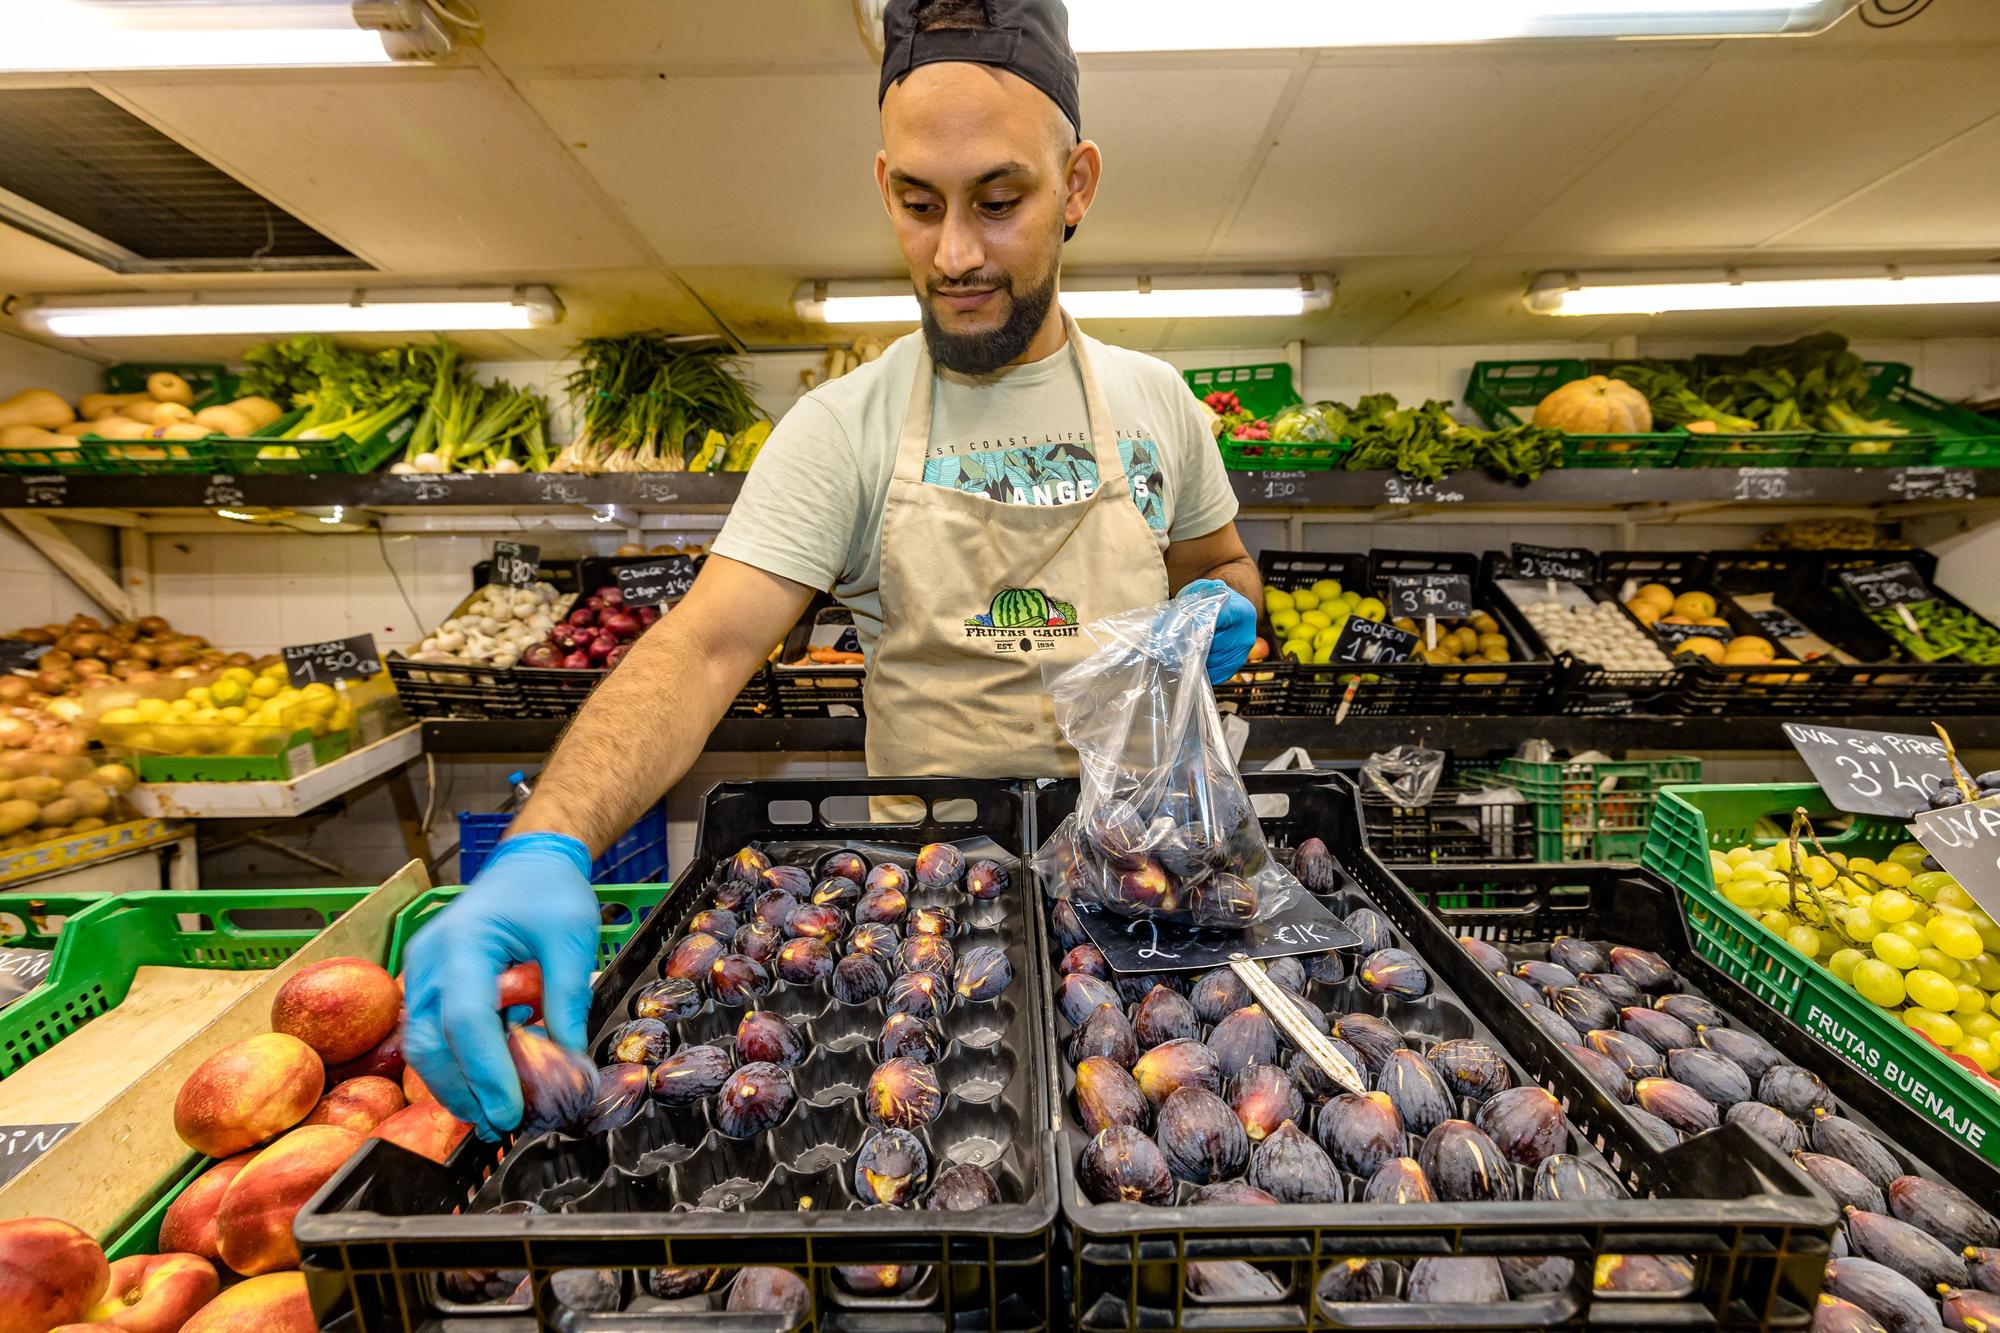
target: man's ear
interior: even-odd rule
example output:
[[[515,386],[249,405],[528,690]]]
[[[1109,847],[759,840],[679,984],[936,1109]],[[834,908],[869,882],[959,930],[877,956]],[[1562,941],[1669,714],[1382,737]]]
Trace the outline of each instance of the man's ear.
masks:
[[[1102,166],[1101,152],[1093,141],[1083,140],[1069,153],[1065,174],[1064,223],[1072,229],[1081,223],[1093,202],[1100,182]]]
[[[874,172],[881,198],[886,212],[893,220],[894,212],[887,182],[887,165],[886,150],[878,150],[874,165]]]

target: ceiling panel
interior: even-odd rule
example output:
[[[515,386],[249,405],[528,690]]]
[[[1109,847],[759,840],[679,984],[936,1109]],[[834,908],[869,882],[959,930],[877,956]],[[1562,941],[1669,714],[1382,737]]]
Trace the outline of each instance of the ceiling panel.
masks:
[[[1996,115],[1918,163],[1862,190],[1779,238],[1777,244],[1785,248],[1877,247],[1890,254],[1931,247],[2000,246],[2000,115]]]
[[[138,113],[386,271],[414,274],[428,271],[623,266],[644,262],[644,257],[588,192],[561,146],[502,82],[476,69],[463,70],[209,75],[194,81],[131,77],[105,81],[108,88]]]
[[[115,276],[96,264],[0,222],[0,292],[45,291],[58,289],[79,290],[98,285],[116,285]]]
[[[1549,186],[1586,157],[1600,138],[1675,84],[1696,55],[1616,52],[1610,59],[1589,63],[1510,57],[1477,62],[1447,59],[1315,67],[1223,245],[1223,256],[1277,260],[1348,254],[1464,253],[1491,246],[1545,197]]]
[[[480,0],[485,25],[482,52],[510,74],[551,67],[626,68],[649,65],[679,71],[753,68],[800,62],[829,63],[872,69],[875,65],[860,36],[849,0],[677,0],[528,0]]]
[[[2000,83],[1991,54],[1975,51],[1962,58],[1908,59],[1884,56],[1716,62],[1684,86],[1676,97],[1506,239],[1508,251],[1568,251],[1578,256],[1646,254],[1664,249],[1739,250],[1755,247],[2000,110]]]
[[[674,267],[759,264],[795,266],[801,274],[894,273],[898,263],[873,176],[873,157],[879,146],[874,75],[864,73],[681,77],[534,77],[521,81],[520,88],[667,265]]]

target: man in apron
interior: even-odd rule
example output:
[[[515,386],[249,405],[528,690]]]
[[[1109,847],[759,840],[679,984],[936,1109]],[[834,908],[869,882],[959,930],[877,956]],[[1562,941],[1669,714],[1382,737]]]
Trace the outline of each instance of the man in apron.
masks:
[[[405,1053],[442,1103],[490,1139],[519,1123],[521,1098],[494,1009],[498,972],[519,960],[541,963],[547,1026],[557,1041],[582,1047],[599,925],[589,863],[688,770],[735,695],[820,589],[850,607],[868,664],[864,694],[870,774],[1015,777],[1075,772],[1042,685],[1043,670],[1087,655],[1081,624],[1191,590],[1231,589],[1207,665],[1217,683],[1243,666],[1253,641],[1259,577],[1234,528],[1236,503],[1202,409],[1171,366],[1085,337],[1056,302],[1062,247],[1093,203],[1103,162],[1097,145],[1082,139],[1077,69],[1061,0],[891,0],[886,12],[877,183],[923,310],[923,326],[859,369],[806,395],[773,430],[693,588],[594,693],[550,758],[536,791],[472,886],[411,942]]]

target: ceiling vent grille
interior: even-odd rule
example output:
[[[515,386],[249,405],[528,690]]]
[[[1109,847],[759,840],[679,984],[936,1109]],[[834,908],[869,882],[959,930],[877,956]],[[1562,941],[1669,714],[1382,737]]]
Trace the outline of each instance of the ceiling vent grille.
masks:
[[[369,268],[346,249],[98,93],[84,88],[0,89],[0,219],[115,271],[133,273]]]

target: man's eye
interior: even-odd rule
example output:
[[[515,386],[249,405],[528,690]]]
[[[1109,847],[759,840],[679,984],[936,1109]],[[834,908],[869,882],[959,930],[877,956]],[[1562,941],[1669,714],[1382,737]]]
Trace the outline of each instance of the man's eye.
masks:
[[[991,217],[1000,217],[1005,215],[1015,207],[1018,201],[1014,199],[982,201],[979,206],[982,212]]]
[[[916,217],[926,217],[931,216],[937,207],[934,203],[921,200],[905,200],[904,205],[905,211]]]

